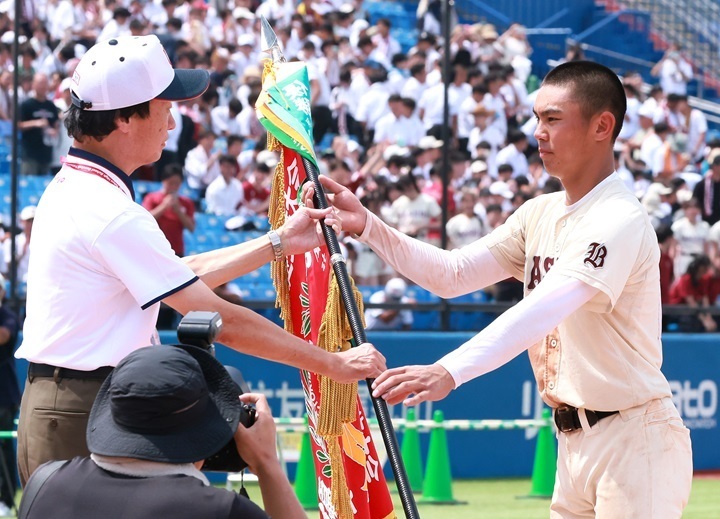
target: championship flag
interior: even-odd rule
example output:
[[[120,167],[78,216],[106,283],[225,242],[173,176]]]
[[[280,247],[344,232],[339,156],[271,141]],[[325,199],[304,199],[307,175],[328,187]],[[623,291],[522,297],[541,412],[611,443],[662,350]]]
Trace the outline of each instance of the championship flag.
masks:
[[[317,483],[320,514],[323,519],[396,519],[388,488],[357,391],[357,384],[340,384],[326,377],[301,370]],[[267,60],[264,67],[262,91],[256,104],[256,111],[260,122],[268,130],[268,149],[280,152],[280,159],[273,180],[269,217],[271,226],[276,229],[299,208],[301,187],[306,178],[302,157],[317,165],[313,146],[309,80],[305,63]],[[327,248],[318,248],[303,255],[292,256],[272,264],[272,275],[277,293],[276,306],[280,308],[286,331],[329,351],[343,351],[349,348],[352,332],[343,308]],[[355,290],[356,301],[361,308],[362,296]]]

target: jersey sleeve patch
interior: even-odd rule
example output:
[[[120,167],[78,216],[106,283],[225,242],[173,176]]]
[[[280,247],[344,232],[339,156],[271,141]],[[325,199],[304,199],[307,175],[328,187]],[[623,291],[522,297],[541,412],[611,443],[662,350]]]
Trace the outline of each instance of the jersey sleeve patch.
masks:
[[[606,258],[608,253],[607,247],[603,244],[593,242],[588,247],[583,262],[583,264],[596,270],[604,268]]]

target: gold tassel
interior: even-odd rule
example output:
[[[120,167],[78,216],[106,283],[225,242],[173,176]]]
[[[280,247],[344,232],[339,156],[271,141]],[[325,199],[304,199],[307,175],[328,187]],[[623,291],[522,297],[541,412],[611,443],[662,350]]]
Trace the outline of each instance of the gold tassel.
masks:
[[[272,181],[270,200],[268,211],[269,222],[272,229],[277,229],[285,223],[286,216],[284,194],[285,187],[284,174],[284,149],[278,140],[268,133],[268,150],[280,152],[280,157]],[[280,261],[271,261],[271,276],[276,292],[275,308],[280,308],[280,316],[284,323],[284,327],[287,332],[293,334],[293,325],[291,313],[288,272],[285,258]]]
[[[338,437],[326,442],[332,473],[331,499],[336,512],[339,519],[353,519],[354,515],[352,511],[352,506],[343,465],[343,458]]]
[[[327,446],[333,475],[332,479],[331,496],[333,504],[342,519],[352,519],[352,508],[344,474],[342,453],[340,447],[340,440],[343,430],[343,424],[355,421],[357,410],[357,383],[342,384],[324,376],[320,376],[320,410],[318,418],[317,431],[324,439]],[[351,347],[352,330],[343,307],[339,286],[333,272],[331,272],[328,289],[328,298],[319,333],[318,346],[329,352],[344,351]],[[351,288],[361,316],[363,315],[363,303],[362,296],[350,278]]]
[[[284,172],[284,148],[274,136],[267,132],[267,150],[279,152],[280,156],[272,181],[270,200],[268,211],[268,217],[271,228],[276,229],[284,224],[286,218],[284,194],[285,187]],[[288,273],[285,259],[271,262],[271,276],[276,292],[275,308],[280,308],[280,316],[284,323],[284,329],[293,334],[293,326],[291,312]],[[275,81],[275,71],[272,59],[268,59],[263,62],[262,83],[270,76],[270,80]]]

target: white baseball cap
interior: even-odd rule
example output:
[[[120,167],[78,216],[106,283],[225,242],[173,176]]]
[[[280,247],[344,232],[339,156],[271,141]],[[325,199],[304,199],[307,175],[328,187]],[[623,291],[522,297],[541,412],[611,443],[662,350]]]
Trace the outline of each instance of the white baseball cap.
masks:
[[[31,205],[23,208],[20,214],[20,220],[25,221],[30,220],[35,218],[36,210],[37,209],[35,205]]]
[[[237,38],[237,42],[238,46],[249,46],[254,47],[256,43],[255,35],[251,34],[242,34]]]
[[[399,278],[391,278],[386,284],[384,290],[387,296],[395,299],[399,299],[403,297],[406,293],[407,285],[403,279]]]
[[[238,19],[245,19],[254,20],[255,16],[248,8],[240,7],[235,7],[232,12],[233,18]]]
[[[471,172],[476,174],[484,171],[487,172],[488,168],[487,163],[481,160],[477,160],[473,161],[470,167]]]
[[[391,157],[395,156],[404,157],[408,157],[410,154],[410,150],[406,147],[402,147],[395,144],[391,144],[384,150],[383,154],[383,158],[385,161],[389,161]]]
[[[418,143],[418,148],[425,150],[441,148],[443,145],[443,141],[438,139],[431,135],[426,135],[421,138]]]
[[[195,98],[202,94],[209,85],[209,74],[206,70],[196,69],[173,69],[167,54],[156,35],[145,36],[122,36],[98,43],[86,52],[77,66],[72,77],[72,103],[80,109],[90,111],[106,111],[134,106],[154,99],[173,100],[183,100]]]
[[[498,195],[503,197],[507,199],[511,199],[514,197],[514,193],[512,191],[506,183],[502,181],[496,181],[491,184],[489,188],[489,192],[493,195]]]

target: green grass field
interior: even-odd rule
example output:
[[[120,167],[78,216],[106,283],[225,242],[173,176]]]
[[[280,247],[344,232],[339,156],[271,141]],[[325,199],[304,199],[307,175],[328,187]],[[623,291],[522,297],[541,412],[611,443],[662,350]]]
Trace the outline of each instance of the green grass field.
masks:
[[[455,499],[468,502],[467,504],[451,506],[441,505],[417,504],[421,519],[539,519],[549,517],[550,499],[525,498],[531,487],[530,479],[504,479],[502,480],[458,480],[453,483],[453,495]],[[687,519],[706,519],[720,516],[720,479],[694,478],[690,501],[683,517]],[[400,519],[404,517],[399,495],[395,494],[393,498],[396,505],[396,511]],[[416,496],[419,502],[420,496]]]
[[[442,505],[418,504],[419,515],[423,519],[541,519],[548,518],[550,499],[525,498],[532,484],[529,479],[504,479],[500,480],[458,480],[453,483],[453,497],[467,503],[458,505]],[[694,478],[690,502],[682,518],[686,519],[708,519],[720,516],[720,478],[702,478]],[[257,503],[261,502],[260,491],[256,483],[246,483],[251,499]],[[405,518],[398,494],[393,492],[393,498],[399,519]],[[308,518],[318,517],[318,512],[308,511]],[[416,494],[416,499],[420,500],[421,496]]]

